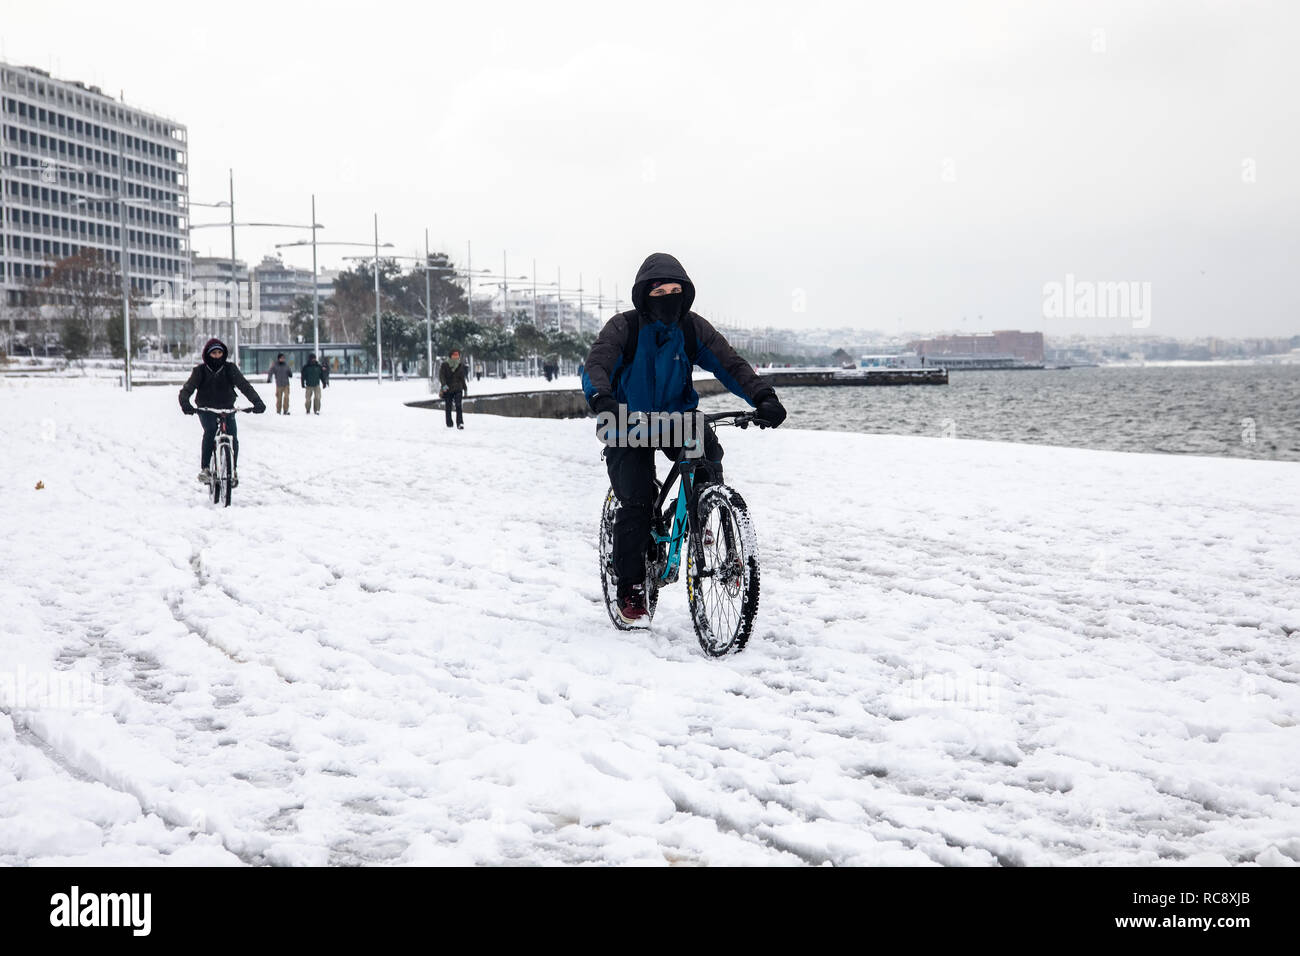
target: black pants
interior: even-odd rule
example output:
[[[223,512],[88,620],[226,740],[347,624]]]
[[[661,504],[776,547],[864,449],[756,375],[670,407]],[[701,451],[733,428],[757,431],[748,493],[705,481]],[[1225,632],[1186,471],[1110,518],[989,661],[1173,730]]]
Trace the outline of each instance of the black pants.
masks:
[[[448,392],[444,397],[444,403],[446,418],[446,425],[450,428],[453,424],[452,414],[453,404],[454,404],[456,415],[455,425],[463,425],[463,414],[462,410],[463,392],[458,390]]]
[[[203,430],[203,436],[201,448],[201,468],[208,470],[215,447],[216,436],[219,423],[219,416],[215,413],[203,411],[197,411]],[[228,433],[232,438],[234,460],[232,464],[237,472],[237,463],[239,451],[239,443],[237,435],[236,415],[227,415],[226,420]]]
[[[655,452],[660,451],[674,463],[680,454],[680,448],[630,448],[614,447],[606,449],[605,458],[611,486],[620,504],[614,523],[613,557],[615,573],[619,580],[621,594],[628,585],[643,582],[645,575],[645,550],[650,537],[652,516],[656,495]],[[722,481],[722,459],[724,452],[712,427],[707,427],[704,434],[705,459],[712,467],[696,471],[696,484]]]

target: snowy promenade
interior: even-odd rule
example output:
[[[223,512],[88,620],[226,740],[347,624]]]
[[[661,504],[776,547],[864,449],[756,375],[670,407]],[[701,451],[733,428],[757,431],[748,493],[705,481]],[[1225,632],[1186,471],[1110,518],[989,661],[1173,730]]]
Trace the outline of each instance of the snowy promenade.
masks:
[[[723,432],[728,478],[747,496],[759,535],[763,590],[756,631],[744,655],[712,662],[698,652],[681,583],[663,592],[652,632],[616,633],[599,600],[594,537],[605,479],[591,422],[469,416],[463,433],[401,402],[429,396],[424,383],[339,382],[325,391],[322,416],[304,417],[296,386],[292,417],[241,417],[241,482],[230,510],[211,507],[196,480],[200,427],[178,411],[175,388],[142,388],[127,396],[106,382],[0,380],[0,864],[698,863],[803,864],[1293,864],[1300,852],[1300,465],[811,431]]]

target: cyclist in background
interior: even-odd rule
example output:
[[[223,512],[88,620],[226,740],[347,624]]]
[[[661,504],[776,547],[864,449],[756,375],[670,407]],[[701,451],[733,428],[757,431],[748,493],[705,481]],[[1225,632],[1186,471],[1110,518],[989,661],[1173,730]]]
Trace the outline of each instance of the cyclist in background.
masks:
[[[237,387],[253,406],[252,411],[257,414],[265,413],[266,405],[236,365],[227,361],[225,344],[213,337],[204,345],[202,362],[194,368],[189,378],[179,392],[180,405],[186,415],[198,414],[203,428],[201,451],[201,471],[197,477],[200,482],[207,483],[210,479],[209,465],[214,449],[219,416],[213,412],[198,411],[190,402],[190,396],[194,393],[199,406],[218,408],[233,408],[236,399],[235,392]],[[237,467],[239,451],[235,416],[228,416],[226,429],[232,438],[235,472],[231,486],[238,486]]]
[[[678,259],[656,252],[643,261],[630,294],[636,309],[613,316],[599,334],[583,365],[582,386],[589,405],[596,414],[616,412],[624,404],[629,412],[684,412],[696,409],[699,398],[691,382],[694,365],[712,372],[727,389],[756,407],[756,417],[764,424],[776,428],[787,416],[774,390],[707,320],[691,311],[696,289]],[[605,456],[610,482],[620,506],[614,521],[613,557],[620,617],[628,626],[643,627],[649,624],[644,594],[645,543],[649,539],[655,493],[655,448],[617,447],[608,439]],[[704,453],[714,481],[722,481],[722,448],[712,428],[704,429]],[[677,458],[677,449],[662,448],[671,461]]]

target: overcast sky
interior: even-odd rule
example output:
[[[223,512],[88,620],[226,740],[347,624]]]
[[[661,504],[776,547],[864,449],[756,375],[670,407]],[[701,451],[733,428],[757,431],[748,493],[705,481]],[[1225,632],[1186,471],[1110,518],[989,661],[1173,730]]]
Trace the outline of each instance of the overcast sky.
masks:
[[[640,261],[653,250],[677,254],[698,285],[697,312],[734,325],[918,330],[1018,328],[1060,332],[1128,332],[1148,318],[1147,334],[1244,336],[1300,334],[1300,3],[1135,2],[965,3],[532,3],[79,3],[0,0],[0,58],[89,83],[188,125],[192,199],[220,200],[233,166],[239,219],[307,222],[314,190],[325,241],[370,240],[377,211],[382,240],[419,255],[427,226],[433,247],[462,260],[472,239],[475,265],[524,273],[574,286],[626,295]],[[1044,284],[1079,282],[1150,282],[1149,317],[1045,318]],[[291,234],[242,229],[239,257],[255,261]],[[229,254],[226,232],[196,231],[196,253]]]

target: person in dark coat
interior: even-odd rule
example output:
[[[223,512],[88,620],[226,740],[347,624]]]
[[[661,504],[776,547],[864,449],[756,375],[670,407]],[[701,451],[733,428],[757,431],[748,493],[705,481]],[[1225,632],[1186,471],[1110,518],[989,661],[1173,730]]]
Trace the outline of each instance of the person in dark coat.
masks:
[[[201,470],[197,480],[206,483],[210,478],[209,465],[215,446],[215,438],[220,416],[211,412],[199,411],[189,401],[193,394],[199,407],[233,408],[236,399],[235,390],[239,389],[251,404],[255,414],[265,413],[266,404],[234,363],[226,361],[227,350],[223,342],[213,337],[204,345],[202,362],[196,366],[179,392],[180,406],[186,415],[198,414],[203,428],[201,451]],[[233,440],[234,465],[236,472],[233,484],[237,484],[237,466],[239,450],[235,415],[227,416],[227,429]]]
[[[300,381],[305,393],[305,412],[309,414],[313,413],[313,400],[314,402],[314,414],[320,415],[321,390],[325,375],[323,368],[312,353],[300,373]]]
[[[439,371],[439,378],[441,386],[440,394],[444,401],[447,428],[453,427],[452,410],[454,404],[456,416],[455,426],[459,429],[464,429],[462,406],[462,400],[467,391],[467,368],[461,360],[460,351],[453,348],[447,361],[442,364]]]
[[[775,392],[708,321],[691,311],[696,289],[679,261],[670,255],[655,252],[643,262],[632,289],[633,310],[613,316],[603,327],[583,364],[582,384],[589,406],[598,416],[598,435],[609,413],[617,415],[622,405],[628,412],[687,412],[696,409],[699,397],[693,386],[693,366],[711,371],[726,388],[756,408],[756,417],[771,428],[780,425],[787,415]],[[644,594],[645,544],[649,538],[655,491],[655,448],[618,446],[618,436],[606,436],[605,460],[611,485],[620,505],[615,520],[613,550],[614,571],[618,581],[619,614],[625,625],[637,627],[649,626]],[[723,450],[712,428],[704,429],[704,455],[710,466],[700,480],[721,481]],[[681,448],[660,447],[675,462]]]

